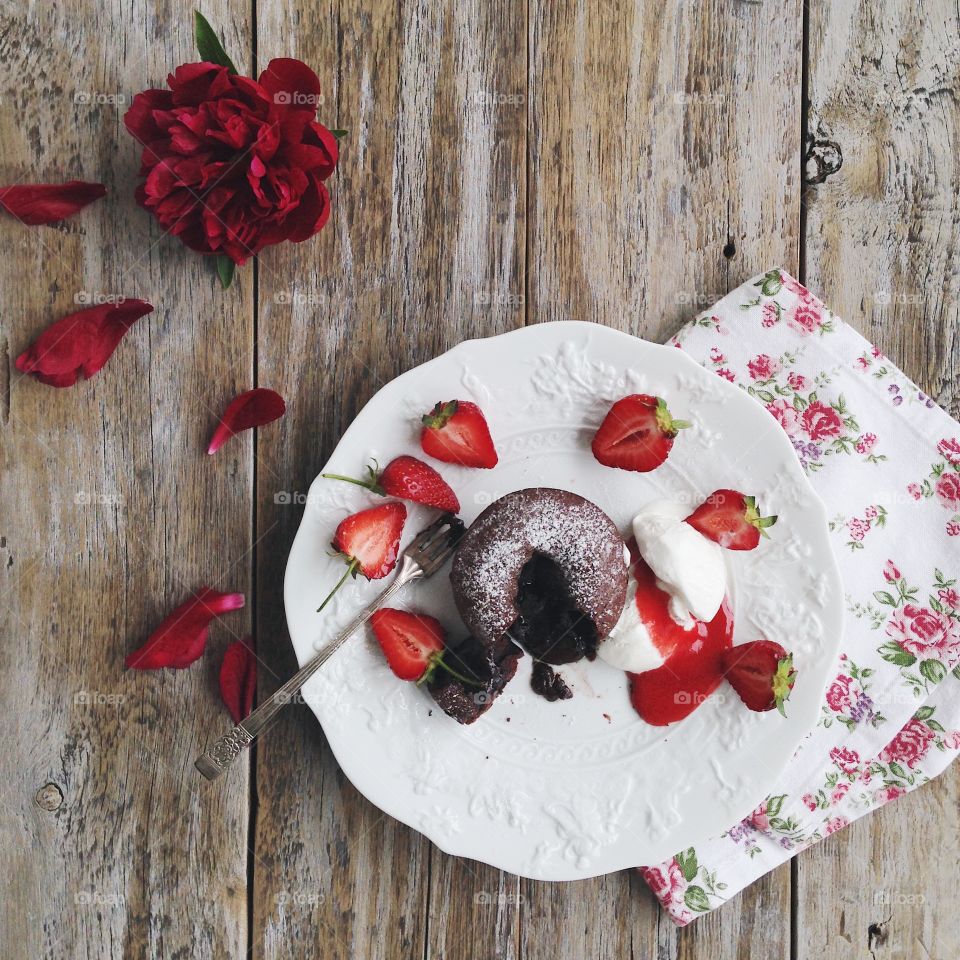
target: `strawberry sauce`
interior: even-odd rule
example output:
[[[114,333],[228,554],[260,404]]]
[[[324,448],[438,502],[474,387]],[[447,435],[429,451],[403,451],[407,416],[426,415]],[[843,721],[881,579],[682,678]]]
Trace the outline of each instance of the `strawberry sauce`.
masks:
[[[721,663],[722,652],[732,646],[733,624],[732,611],[726,598],[714,619],[708,623],[698,622],[692,631],[684,630],[669,614],[669,595],[657,586],[654,574],[643,560],[638,558],[632,568],[637,580],[636,600],[640,616],[657,648],[668,659],[659,668],[639,674],[629,674],[631,702],[640,716],[650,725],[663,726],[685,718],[716,690],[723,678]]]

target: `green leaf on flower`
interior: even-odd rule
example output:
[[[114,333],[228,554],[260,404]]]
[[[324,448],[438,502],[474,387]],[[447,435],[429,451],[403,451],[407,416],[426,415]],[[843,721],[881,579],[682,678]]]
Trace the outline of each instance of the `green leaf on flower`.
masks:
[[[767,798],[766,806],[766,812],[770,817],[778,815],[782,808],[786,796],[785,794]]]
[[[881,646],[878,651],[884,660],[898,666],[908,667],[913,665],[916,661],[916,657],[903,648],[900,644],[894,641],[889,641]]]
[[[676,860],[679,867],[684,878],[688,883],[696,877],[698,870],[698,863],[695,849],[691,847],[681,853],[676,855]]]
[[[900,764],[895,761],[890,763],[889,769],[892,774],[903,780],[908,779],[908,774]]]
[[[873,595],[876,600],[880,603],[891,606],[896,606],[897,602],[890,592],[880,590],[882,591],[875,591]]]
[[[946,668],[939,660],[933,659],[926,659],[921,662],[919,668],[921,674],[924,678],[932,683],[938,683],[945,677],[947,672]]]
[[[942,724],[938,721],[933,719],[929,719],[926,724],[930,729],[940,733],[944,733],[945,729]]]
[[[952,673],[957,679],[960,679],[960,664],[959,664],[953,668]]]
[[[222,254],[217,256],[217,271],[223,288],[228,289],[233,281],[235,270],[235,263],[227,256]]]
[[[916,711],[913,718],[919,721],[925,721],[932,717],[935,711],[935,708],[931,706],[924,706]]]
[[[694,885],[687,888],[684,897],[685,905],[690,909],[697,912],[707,912],[710,908],[709,900],[705,891],[699,886]]]
[[[235,75],[238,71],[225,50],[219,38],[207,20],[199,11],[195,11],[195,37],[198,53],[203,61],[213,63],[225,67]]]

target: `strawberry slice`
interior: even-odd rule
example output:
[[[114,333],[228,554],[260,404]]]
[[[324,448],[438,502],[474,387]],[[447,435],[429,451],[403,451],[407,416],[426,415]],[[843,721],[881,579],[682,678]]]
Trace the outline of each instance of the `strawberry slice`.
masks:
[[[721,663],[725,677],[749,709],[760,712],[776,709],[785,716],[784,702],[788,700],[794,686],[797,673],[793,666],[792,656],[778,643],[768,640],[758,640],[739,645],[724,652]]]
[[[692,425],[687,421],[673,419],[664,399],[646,394],[638,394],[625,397],[613,404],[594,437],[592,444],[593,455],[601,463],[607,466],[639,472],[650,472],[666,460],[679,431]]]
[[[367,478],[363,480],[337,474],[327,473],[321,474],[324,478],[341,480],[359,485],[381,496],[389,496],[411,501],[452,513],[458,513],[460,509],[459,501],[453,490],[433,467],[413,457],[404,455],[394,459],[378,474],[378,464],[373,460],[373,466],[367,466]]]
[[[766,530],[777,522],[777,516],[761,517],[755,497],[746,495],[734,490],[722,489],[713,492],[685,521],[705,536],[727,549],[734,550],[753,550],[759,543],[761,535],[768,536]]]
[[[341,554],[347,564],[347,571],[319,607],[318,612],[322,610],[347,579],[360,573],[369,580],[380,579],[388,575],[396,565],[399,549],[399,543],[407,513],[403,503],[393,502],[358,512],[347,517],[337,527],[332,543],[333,548]]]
[[[444,661],[445,633],[440,623],[433,617],[392,608],[382,608],[371,615],[371,626],[393,672],[399,679],[414,681],[419,685],[429,681],[436,668],[441,667],[458,679],[470,685],[479,686],[479,681],[463,676]]]
[[[422,416],[421,446],[425,453],[439,460],[464,466],[490,469],[497,465],[498,457],[486,420],[480,408],[473,402],[454,400],[436,404],[430,413]]]

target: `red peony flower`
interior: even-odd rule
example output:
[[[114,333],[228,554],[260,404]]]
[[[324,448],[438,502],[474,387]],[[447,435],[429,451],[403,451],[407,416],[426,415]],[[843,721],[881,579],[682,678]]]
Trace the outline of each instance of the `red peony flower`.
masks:
[[[106,194],[106,189],[103,184],[74,180],[59,184],[23,184],[7,187],[0,187],[0,207],[27,225],[39,225],[59,222],[73,215],[83,208]]]
[[[943,473],[938,479],[934,487],[935,492],[941,504],[948,509],[960,509],[960,473],[956,472]]]
[[[140,318],[153,311],[154,307],[145,301],[137,299],[120,299],[115,302],[100,304],[70,314],[48,327],[15,361],[18,370],[54,387],[70,387],[81,377],[89,379],[105,365],[130,327]]]
[[[183,64],[167,79],[169,90],[153,89],[137,94],[123,119],[128,131],[143,144],[141,174],[145,179],[136,191],[137,202],[157,218],[162,228],[199,253],[227,256],[239,265],[265,247],[285,241],[302,242],[323,228],[330,214],[329,196],[324,183],[336,167],[339,152],[333,133],[314,119],[320,98],[320,83],[311,69],[297,59],[272,59],[257,81],[234,74],[228,67],[209,62]]]
[[[803,411],[802,418],[803,427],[812,441],[818,441],[838,436],[842,433],[844,425],[839,413],[831,407],[818,400],[812,403]]]
[[[895,762],[905,762],[909,768],[913,769],[918,762],[922,760],[935,736],[933,731],[921,721],[912,717],[907,723],[880,754],[880,760],[886,763]]]

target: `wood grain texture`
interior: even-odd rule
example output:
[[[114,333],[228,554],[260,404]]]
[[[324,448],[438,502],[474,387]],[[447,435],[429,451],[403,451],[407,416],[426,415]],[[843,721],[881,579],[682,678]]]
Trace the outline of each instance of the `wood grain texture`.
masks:
[[[259,2],[258,47],[261,59],[291,54],[318,66],[326,96],[319,114],[328,124],[349,129],[338,173],[332,181],[334,212],[330,224],[317,240],[271,251],[259,262],[259,381],[295,400],[278,431],[261,436],[257,452],[258,526],[258,617],[261,657],[281,676],[293,668],[288,638],[282,628],[281,571],[303,509],[273,503],[278,489],[304,492],[363,403],[389,379],[468,337],[498,333],[522,323],[525,187],[523,109],[502,109],[497,94],[522,95],[525,89],[524,8],[515,2],[318,3],[292,18],[287,4]],[[324,957],[464,956],[471,948],[486,956],[513,956],[516,911],[508,899],[498,911],[500,890],[516,898],[516,883],[486,868],[440,854],[421,836],[382,814],[347,785],[311,714],[302,709],[285,717],[258,748],[254,930],[256,956],[312,956],[320,938]]]
[[[369,804],[343,777],[310,710],[292,705],[256,749],[254,778],[242,762],[215,787],[199,785],[191,760],[226,723],[215,686],[223,646],[256,624],[262,697],[296,668],[282,614],[282,572],[310,483],[361,406],[389,379],[464,339],[551,319],[590,319],[658,340],[752,274],[776,262],[805,272],[806,282],[956,416],[960,411],[960,158],[960,26],[956,6],[941,0],[811,5],[807,83],[810,138],[839,145],[843,168],[803,193],[800,180],[803,11],[799,2],[574,0],[312,0],[297,7],[271,0],[241,7],[205,0],[203,8],[244,73],[276,56],[298,56],[317,68],[324,90],[320,119],[349,131],[333,189],[334,217],[319,238],[267,251],[223,294],[209,266],[164,236],[131,199],[139,152],[120,122],[129,98],[193,57],[190,4],[82,0],[68,10],[0,1],[0,183],[78,177],[106,182],[111,196],[54,229],[0,221],[0,703],[0,736],[16,750],[0,754],[0,869],[8,884],[0,909],[3,957],[201,957],[448,958],[754,958],[955,958],[960,934],[954,903],[960,770],[948,774],[820,844],[780,869],[683,931],[666,919],[635,871],[572,884],[537,884],[443,853]],[[61,392],[18,377],[12,361],[46,325],[88,297],[141,296],[156,304],[93,381]],[[128,674],[121,662],[168,610],[204,583],[249,594],[251,607],[213,626],[207,658],[188,671]],[[290,403],[287,417],[207,458],[203,451],[216,415],[235,393],[256,383],[279,390]]]
[[[653,340],[663,340],[691,316],[775,261],[793,266],[798,260],[801,39],[801,5],[588,3],[581,1],[532,0],[530,15],[530,190],[528,252],[528,320],[592,319]],[[655,956],[783,956],[790,950],[790,871],[786,866],[765,878],[722,911],[680,933],[659,911],[645,884],[629,872],[575,884],[522,883],[521,955],[525,958]],[[744,937],[743,928],[762,912],[765,920]]]
[[[812,139],[835,142],[844,157],[841,169],[806,193],[806,277],[807,285],[897,362],[906,373],[955,417],[960,413],[960,265],[957,251],[960,185],[960,22],[956,5],[939,0],[917,4],[892,0],[883,4],[818,4],[811,7],[809,70]],[[960,843],[955,818],[960,805],[960,774],[955,765],[936,781],[859,821],[798,857],[796,900],[797,958],[953,958],[960,944],[960,922],[952,902]]]
[[[168,3],[162,20],[144,6],[132,20],[128,5],[109,3],[67,7],[47,4],[5,8],[0,41],[0,183],[87,178],[107,183],[108,197],[57,227],[27,227],[3,218],[4,256],[0,262],[5,391],[0,427],[0,592],[0,730],[7,748],[0,752],[0,864],[6,893],[0,904],[0,951],[7,957],[242,957],[246,946],[246,839],[249,803],[245,768],[217,787],[200,791],[191,761],[226,718],[216,693],[216,670],[226,642],[246,629],[249,615],[237,612],[213,628],[207,657],[188,671],[125,672],[122,662],[169,610],[205,583],[249,594],[252,468],[250,438],[237,440],[216,459],[204,453],[218,411],[252,376],[252,291],[249,274],[225,297],[208,265],[165,236],[132,199],[140,149],[121,127],[122,110],[135,92],[163,81],[170,65],[193,58],[190,30],[170,30],[170,23],[191,24],[192,4]],[[82,305],[113,296],[144,297],[158,309],[135,325],[106,367],[91,381],[61,391],[19,376],[11,362],[47,324]],[[249,31],[223,1],[206,5],[240,55],[251,48]]]

